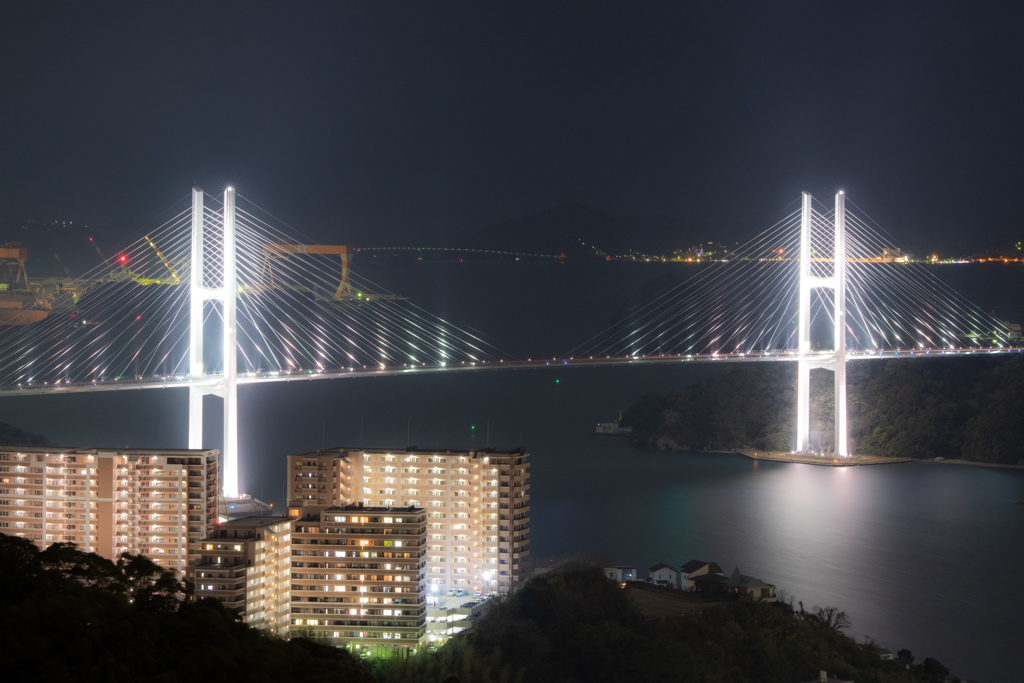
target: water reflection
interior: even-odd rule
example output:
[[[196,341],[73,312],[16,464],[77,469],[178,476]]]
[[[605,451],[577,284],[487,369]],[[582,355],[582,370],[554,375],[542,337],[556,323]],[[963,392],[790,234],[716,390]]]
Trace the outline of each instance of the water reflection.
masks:
[[[737,564],[744,573],[768,580],[803,601],[805,607],[835,605],[847,611],[854,623],[850,635],[860,639],[867,634],[891,648],[910,647],[919,657],[934,656],[964,675],[1002,681],[1016,667],[1014,653],[1022,635],[1017,614],[1005,592],[1024,563],[1019,539],[1024,531],[1024,517],[1013,503],[1024,488],[1024,472],[923,464],[838,468],[754,461],[738,456],[699,453],[677,454],[637,451],[621,442],[607,440],[587,446],[587,468],[576,473],[561,496],[534,495],[533,553],[540,556],[578,552],[605,556],[611,562],[636,564],[642,572],[660,561],[678,565],[691,559],[716,560],[729,573]],[[547,464],[536,460],[534,478],[544,477]],[[624,459],[628,460],[628,477],[621,470]]]

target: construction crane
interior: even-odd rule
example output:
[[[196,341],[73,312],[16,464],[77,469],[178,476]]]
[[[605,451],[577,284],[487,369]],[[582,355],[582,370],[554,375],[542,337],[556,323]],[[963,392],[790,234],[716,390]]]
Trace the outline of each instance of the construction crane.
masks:
[[[169,270],[174,280],[175,284],[182,284],[176,271],[167,259],[148,236],[144,238],[153,249],[165,267]]]
[[[264,264],[261,273],[261,281],[265,273],[269,274],[270,284],[274,284],[272,265],[272,259],[288,258],[293,254],[336,255],[340,256],[342,267],[341,280],[334,297],[342,297],[343,293],[352,296],[353,292],[348,280],[350,254],[349,247],[344,245],[316,245],[282,244],[275,243],[263,245]]]
[[[67,265],[57,252],[53,252],[54,257],[62,268],[66,273],[69,278],[73,280],[74,278],[68,266]]]
[[[128,263],[128,257],[125,253],[121,253],[117,258],[112,261],[106,257],[94,239],[90,236],[89,240],[106,267],[110,268],[109,275],[110,280],[115,281],[122,281],[131,279],[135,279],[135,275],[129,270]]]
[[[25,285],[25,290],[29,288],[27,274],[25,266],[28,256],[28,249],[23,247],[21,242],[7,242],[0,245],[0,263],[3,269],[3,281],[7,282],[16,287],[18,282],[23,278]]]
[[[98,245],[92,237],[88,237],[89,241],[105,266],[109,267],[109,261],[103,253]],[[113,269],[110,270],[113,272]]]

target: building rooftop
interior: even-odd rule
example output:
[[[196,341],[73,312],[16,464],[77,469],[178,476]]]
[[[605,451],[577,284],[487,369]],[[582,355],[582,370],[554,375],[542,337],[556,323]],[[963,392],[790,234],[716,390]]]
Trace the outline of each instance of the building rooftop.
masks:
[[[225,521],[218,524],[216,528],[249,527],[254,527],[267,526],[287,521],[290,519],[285,516],[270,516],[252,515],[250,516],[236,518]]]
[[[511,455],[526,454],[526,449],[522,447],[506,450],[491,448],[462,449],[447,447],[428,447],[412,446],[394,449],[371,447],[373,448],[344,446],[336,446],[331,448],[308,452],[299,455],[311,456],[316,455],[334,455],[349,452],[358,452],[378,454],[391,454],[408,453],[421,454],[486,455],[490,454],[501,455]]]
[[[353,503],[342,506],[333,506],[323,509],[323,512],[371,512],[380,513],[404,511],[409,512],[423,512],[424,508],[413,506],[390,507],[380,506],[365,506],[361,503]]]
[[[0,451],[5,452],[36,453],[91,454],[115,452],[123,454],[144,455],[189,455],[218,453],[217,449],[171,449],[116,447],[74,447],[27,445],[0,445]]]
[[[391,507],[379,506],[365,506],[361,503],[354,503],[342,506],[331,506],[327,507],[315,506],[304,508],[292,506],[289,511],[293,513],[288,517],[293,521],[301,519],[305,521],[319,521],[326,515],[341,513],[369,513],[381,515],[385,514],[406,513],[420,514],[425,512],[425,508],[412,506]],[[304,510],[305,514],[300,513]]]
[[[774,586],[765,582],[759,578],[743,575],[737,566],[727,582],[730,587],[761,588],[773,588]]]
[[[704,566],[708,563],[698,560],[691,560],[680,567],[682,572],[687,573],[691,572]]]
[[[692,560],[681,566],[681,571],[685,573],[691,573],[707,565],[715,563],[710,563],[705,561],[697,560]]]

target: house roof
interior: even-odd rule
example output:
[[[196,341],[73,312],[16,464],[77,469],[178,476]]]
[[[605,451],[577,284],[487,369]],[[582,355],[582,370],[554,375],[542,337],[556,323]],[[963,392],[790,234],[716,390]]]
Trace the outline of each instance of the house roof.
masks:
[[[716,562],[708,562],[697,560],[693,560],[681,566],[681,571],[684,573],[690,574],[704,567],[707,567],[707,573],[714,573],[724,576],[724,572]]]
[[[724,572],[720,566],[715,562],[709,562],[708,565],[708,573],[718,574],[724,577]]]
[[[741,587],[747,589],[775,587],[771,584],[769,584],[760,579],[753,577],[743,575],[737,567],[727,580],[727,585],[731,587],[737,588]]]
[[[737,587],[741,586],[746,578],[740,571],[738,567],[737,567],[727,580],[727,584],[731,587]]]
[[[654,572],[664,568],[671,569],[675,571],[674,567],[664,563],[660,563],[649,568],[649,572]]]

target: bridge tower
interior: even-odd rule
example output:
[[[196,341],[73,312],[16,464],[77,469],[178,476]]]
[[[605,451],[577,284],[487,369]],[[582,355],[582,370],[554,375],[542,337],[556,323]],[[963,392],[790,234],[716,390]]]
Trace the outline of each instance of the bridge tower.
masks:
[[[811,275],[812,196],[804,191],[802,195],[801,236],[799,281],[798,350],[802,357],[798,362],[797,417],[797,452],[809,451],[809,374],[812,367],[824,367],[834,372],[835,394],[835,454],[844,457],[848,455],[846,390],[845,241],[845,195],[841,190],[835,197],[833,273],[831,277],[816,277]],[[811,291],[815,288],[831,288],[834,292],[834,354],[831,359],[813,360],[805,357],[811,354],[810,329],[810,309]]]
[[[193,187],[192,224],[192,266],[190,270],[190,320],[189,373],[192,378],[198,379],[206,377],[203,361],[203,335],[204,303],[209,300],[221,302],[223,318],[222,349],[223,376],[221,381],[211,386],[189,386],[189,429],[188,448],[194,449],[202,448],[203,424],[203,397],[208,394],[220,396],[223,402],[223,443],[221,479],[224,496],[238,497],[237,366],[236,333],[236,298],[237,294],[235,240],[235,190],[229,186],[224,193],[223,214],[223,283],[219,288],[206,287],[204,280],[204,192]]]

